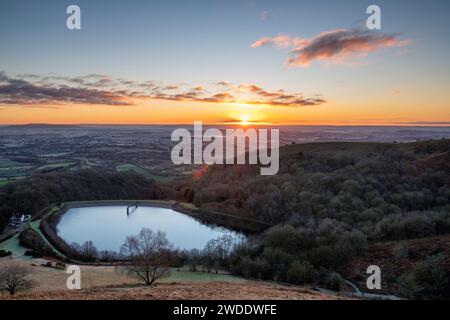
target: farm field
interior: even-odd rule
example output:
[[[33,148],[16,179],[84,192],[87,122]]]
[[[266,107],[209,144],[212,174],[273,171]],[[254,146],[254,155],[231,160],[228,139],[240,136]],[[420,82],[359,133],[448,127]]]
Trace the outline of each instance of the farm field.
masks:
[[[152,179],[158,182],[164,182],[169,181],[172,179],[169,177],[156,175],[151,173],[147,170],[146,169],[134,164],[128,163],[126,164],[120,165],[116,167],[117,171],[120,172],[132,171],[147,178]]]
[[[18,162],[6,159],[0,159],[0,169],[9,168],[21,167],[25,167],[29,165],[30,164]]]
[[[53,163],[44,165],[37,168],[35,169],[38,171],[50,170],[55,169],[61,168],[62,169],[67,168],[76,164],[76,162],[65,162],[63,163]]]
[[[11,179],[0,179],[0,187],[2,187],[11,183],[15,181]]]

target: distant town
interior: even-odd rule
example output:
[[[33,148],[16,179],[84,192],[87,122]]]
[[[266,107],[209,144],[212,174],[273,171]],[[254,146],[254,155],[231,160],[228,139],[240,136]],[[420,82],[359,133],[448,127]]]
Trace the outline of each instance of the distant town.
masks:
[[[168,181],[175,176],[190,174],[195,167],[187,165],[174,166],[170,157],[171,148],[175,143],[170,140],[171,132],[181,126],[169,125],[164,126],[154,125],[60,125],[32,124],[30,125],[0,126],[0,187],[35,173],[72,170],[96,167],[119,171],[133,171],[148,178],[160,181]],[[450,133],[450,127],[388,127],[316,126],[280,126],[280,145],[324,141],[363,141],[386,142],[407,142],[448,137]]]

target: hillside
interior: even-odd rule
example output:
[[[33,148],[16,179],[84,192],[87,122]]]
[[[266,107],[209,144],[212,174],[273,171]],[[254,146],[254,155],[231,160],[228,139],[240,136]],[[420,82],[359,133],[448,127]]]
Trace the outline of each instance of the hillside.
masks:
[[[446,170],[450,170],[450,152],[446,152],[435,155],[432,155],[426,158],[420,159],[415,161],[415,165],[418,170],[434,169],[438,170],[442,168],[445,168]]]
[[[231,166],[212,166],[205,168],[191,179],[186,179],[168,184],[167,197],[191,202],[200,207],[219,210],[261,220],[270,223],[277,223],[307,216],[331,217],[351,223],[368,221],[375,222],[388,215],[408,212],[434,210],[444,212],[449,205],[450,190],[448,185],[450,140],[441,140],[412,143],[371,143],[345,142],[311,143],[285,146],[280,149],[280,170],[277,176],[260,176],[258,167],[249,165]]]
[[[398,280],[405,274],[410,274],[419,265],[426,261],[431,257],[439,256],[438,265],[444,270],[450,270],[450,235],[419,239],[391,242],[383,242],[371,244],[364,256],[357,257],[344,266],[341,270],[343,276],[354,283],[360,288],[364,288],[366,279],[366,270],[367,266],[375,263],[381,267],[383,271],[381,293],[387,294],[400,292],[402,288]],[[446,295],[449,294],[450,287],[442,289],[447,291]],[[435,288],[424,288],[424,291],[433,289]]]
[[[251,243],[239,249],[231,263],[231,270],[246,277],[297,283],[314,283],[328,287],[338,287],[343,284],[336,272],[355,259],[368,257],[363,263],[390,265],[394,270],[385,270],[392,278],[385,287],[387,291],[422,298],[432,295],[448,295],[446,289],[450,284],[450,270],[445,262],[448,251],[430,250],[421,252],[417,259],[398,261],[388,254],[386,259],[370,259],[381,243],[420,239],[450,234],[450,171],[448,157],[450,149],[450,139],[409,143],[368,143],[348,142],[312,143],[286,146],[280,149],[280,170],[277,176],[260,176],[258,166],[213,166],[206,168],[193,179],[186,179],[170,187],[171,197],[189,201],[200,208],[221,211],[267,223],[273,226],[263,234],[253,238]],[[364,266],[359,264],[358,271],[360,277]],[[361,277],[361,290],[366,286]],[[449,243],[444,241],[443,247],[450,247]],[[346,273],[353,280],[354,275]]]
[[[222,282],[204,282],[162,283],[150,288],[139,286],[132,287],[128,286],[116,286],[76,291],[70,291],[64,290],[22,294],[12,297],[15,299],[36,299],[40,300],[44,299],[69,300],[332,300],[345,299],[342,297],[324,294],[307,289],[279,285],[254,282],[248,281],[244,283]]]
[[[77,198],[98,199],[133,197],[176,199],[207,213],[213,210],[224,215],[241,217],[267,226],[267,230],[252,235],[218,262],[222,269],[244,278],[314,286],[338,290],[345,286],[344,278],[353,281],[363,290],[365,286],[365,268],[373,263],[382,267],[384,291],[412,298],[450,297],[450,269],[448,264],[450,224],[450,191],[448,159],[450,148],[450,139],[410,143],[365,143],[348,142],[312,143],[286,146],[280,149],[280,170],[277,176],[260,176],[258,166],[207,166],[192,176],[169,182],[149,182],[141,177],[127,173],[96,173],[92,170],[69,173],[59,173],[38,175],[0,191],[3,209],[14,204],[16,199],[25,195],[28,201],[22,201],[22,205],[36,208],[40,205]],[[197,258],[186,251],[183,255],[188,264]],[[203,256],[208,261],[208,251]]]
[[[0,291],[0,299],[80,299],[84,300],[121,299],[150,299],[154,300],[163,299],[188,300],[216,300],[220,299],[235,300],[286,299],[312,300],[321,299],[342,299],[343,297],[321,293],[304,287],[290,286],[265,282],[251,281],[224,273],[191,272],[185,268],[172,268],[170,276],[160,280],[153,286],[149,287],[145,286],[133,277],[129,277],[114,266],[106,266],[84,265],[80,266],[82,275],[81,280],[82,290],[69,291],[66,287],[67,275],[66,271],[53,267],[49,267],[49,262],[55,267],[55,261],[40,258],[34,259],[26,259],[16,256],[13,260],[16,265],[31,268],[29,278],[34,284],[30,291],[21,292],[12,297]],[[0,258],[0,264],[10,262],[10,258]]]

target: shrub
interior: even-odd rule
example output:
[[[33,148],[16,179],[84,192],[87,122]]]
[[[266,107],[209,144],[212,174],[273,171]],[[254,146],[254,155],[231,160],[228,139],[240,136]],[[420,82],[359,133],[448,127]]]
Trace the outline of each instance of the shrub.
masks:
[[[337,273],[333,272],[334,273],[330,273],[325,280],[325,287],[328,289],[335,291],[340,291],[344,282],[342,277]]]
[[[429,257],[424,261],[417,263],[415,267],[409,272],[402,275],[399,282],[402,295],[410,299],[421,299],[432,298],[441,296],[442,292],[448,291],[449,281],[448,274],[440,265],[443,257],[439,255]]]
[[[266,279],[270,278],[271,271],[270,266],[266,260],[259,258],[254,260],[248,257],[243,257],[235,268],[236,272],[241,274],[247,278],[262,279]]]
[[[413,273],[405,273],[400,277],[399,282],[400,290],[400,294],[404,297],[410,299],[414,299],[416,295],[420,290],[419,289],[419,285],[417,280]]]
[[[31,249],[29,254],[36,258],[44,256],[53,256],[54,254],[53,250],[42,238],[39,233],[29,227],[22,231],[19,236],[20,244],[25,247]]]
[[[301,261],[295,260],[291,265],[288,271],[287,275],[287,279],[289,283],[299,284],[303,284],[312,283],[315,281],[317,272],[311,264],[307,261]]]
[[[293,253],[297,252],[302,249],[307,247],[311,244],[308,240],[306,235],[300,232],[290,225],[286,225],[282,226],[277,226],[270,229],[266,232],[264,236],[263,245],[267,247],[277,248],[281,248],[285,251],[289,253]]]
[[[12,254],[11,251],[0,250],[0,257],[6,257],[11,255]]]
[[[264,260],[266,260],[270,267],[272,275],[272,280],[277,281],[286,281],[286,277],[289,266],[295,257],[279,248],[274,248],[268,247],[264,249],[262,256]]]
[[[320,266],[325,267],[327,268],[335,265],[334,259],[335,261],[334,255],[335,253],[332,247],[326,245],[324,246],[317,247],[311,250],[308,256],[312,264],[317,267]]]

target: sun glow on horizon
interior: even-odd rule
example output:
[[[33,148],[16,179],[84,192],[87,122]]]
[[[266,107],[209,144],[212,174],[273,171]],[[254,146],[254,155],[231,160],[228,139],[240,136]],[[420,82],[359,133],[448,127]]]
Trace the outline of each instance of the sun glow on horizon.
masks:
[[[241,121],[240,124],[244,126],[246,126],[250,124],[249,117],[248,115],[245,115],[241,117]]]

